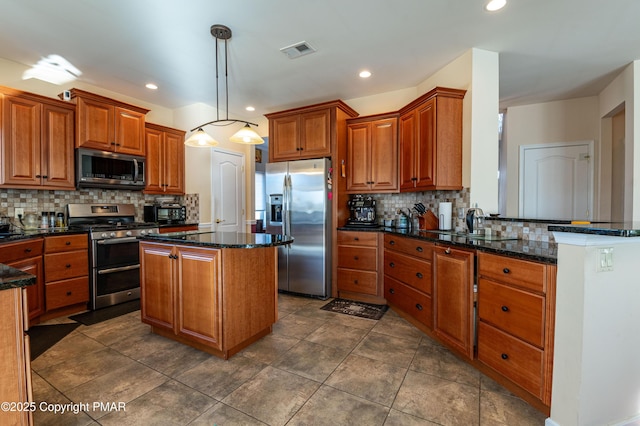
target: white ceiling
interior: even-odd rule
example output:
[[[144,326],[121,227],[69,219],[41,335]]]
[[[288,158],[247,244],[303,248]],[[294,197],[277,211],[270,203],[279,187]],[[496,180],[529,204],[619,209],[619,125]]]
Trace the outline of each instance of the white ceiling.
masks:
[[[30,66],[49,54],[60,54],[82,71],[81,81],[172,109],[199,102],[215,105],[215,40],[210,34],[211,24],[229,25],[234,34],[229,43],[229,93],[230,115],[256,116],[279,110],[335,99],[349,99],[413,87],[472,47],[500,53],[500,95],[501,107],[598,94],[627,64],[640,57],[640,0],[510,0],[504,10],[491,15],[483,10],[485,0],[63,0],[0,0],[0,57]],[[304,40],[317,49],[317,53],[290,60],[278,49]],[[356,75],[364,67],[374,74],[365,81]],[[150,81],[160,87],[154,93],[143,86]],[[242,110],[251,103],[257,112],[248,114]],[[221,108],[225,102],[221,86]]]

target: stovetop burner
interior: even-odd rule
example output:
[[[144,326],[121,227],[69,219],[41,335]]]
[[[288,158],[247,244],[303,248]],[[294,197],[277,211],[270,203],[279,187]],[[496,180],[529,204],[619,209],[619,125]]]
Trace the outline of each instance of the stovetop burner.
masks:
[[[156,223],[138,222],[135,221],[135,206],[131,204],[67,204],[67,220],[69,229],[74,230],[78,230],[89,231],[91,239],[108,239],[132,237],[158,232],[158,227]]]

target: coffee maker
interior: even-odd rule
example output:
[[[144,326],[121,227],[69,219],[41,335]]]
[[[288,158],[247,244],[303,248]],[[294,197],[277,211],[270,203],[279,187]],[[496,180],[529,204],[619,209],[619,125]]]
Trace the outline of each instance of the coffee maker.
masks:
[[[345,226],[360,227],[377,227],[378,225],[376,219],[376,201],[370,196],[365,197],[360,194],[354,194],[347,203],[350,211],[350,216]]]

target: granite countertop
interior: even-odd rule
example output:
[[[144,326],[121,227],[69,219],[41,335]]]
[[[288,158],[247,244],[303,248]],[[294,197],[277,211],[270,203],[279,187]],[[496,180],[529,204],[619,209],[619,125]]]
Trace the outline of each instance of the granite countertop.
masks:
[[[495,254],[552,264],[557,264],[557,244],[552,242],[546,242],[520,239],[518,240],[487,240],[472,238],[462,235],[436,232],[424,230],[410,231],[406,229],[388,228],[384,227],[372,228],[360,228],[342,227],[337,230],[369,232],[382,232],[414,238],[437,243],[445,243],[448,245],[477,250]]]
[[[37,237],[57,235],[76,234],[87,234],[87,231],[77,230],[70,230],[65,227],[61,228],[48,228],[29,230],[17,230],[12,233],[8,234],[2,234],[0,237],[0,243],[11,242],[33,238]]]
[[[552,232],[561,232],[585,234],[620,237],[640,237],[640,222],[593,222],[595,223],[575,224],[559,224],[549,225],[548,230]]]
[[[270,247],[291,244],[293,241],[293,237],[277,234],[228,232],[194,231],[187,231],[183,232],[175,232],[159,234],[152,234],[138,237],[138,239],[148,241],[156,241],[199,246],[214,248],[251,248]]]
[[[0,264],[0,290],[4,290],[14,288],[19,288],[35,284],[36,282],[36,277],[32,275],[15,268],[2,264]]]

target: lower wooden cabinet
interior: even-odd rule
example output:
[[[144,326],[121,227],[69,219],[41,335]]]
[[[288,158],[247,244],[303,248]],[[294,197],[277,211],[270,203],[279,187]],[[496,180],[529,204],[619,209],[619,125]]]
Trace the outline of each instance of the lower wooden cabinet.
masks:
[[[383,303],[383,292],[380,277],[378,270],[380,252],[378,248],[378,240],[381,234],[377,232],[346,231],[340,230],[338,234],[338,246],[337,285],[339,297],[347,299],[363,301],[373,303]]]
[[[88,251],[88,235],[83,234],[70,235],[46,236],[44,240],[44,268],[46,309],[47,313],[64,308],[79,311],[86,309],[86,304],[89,300]]]

